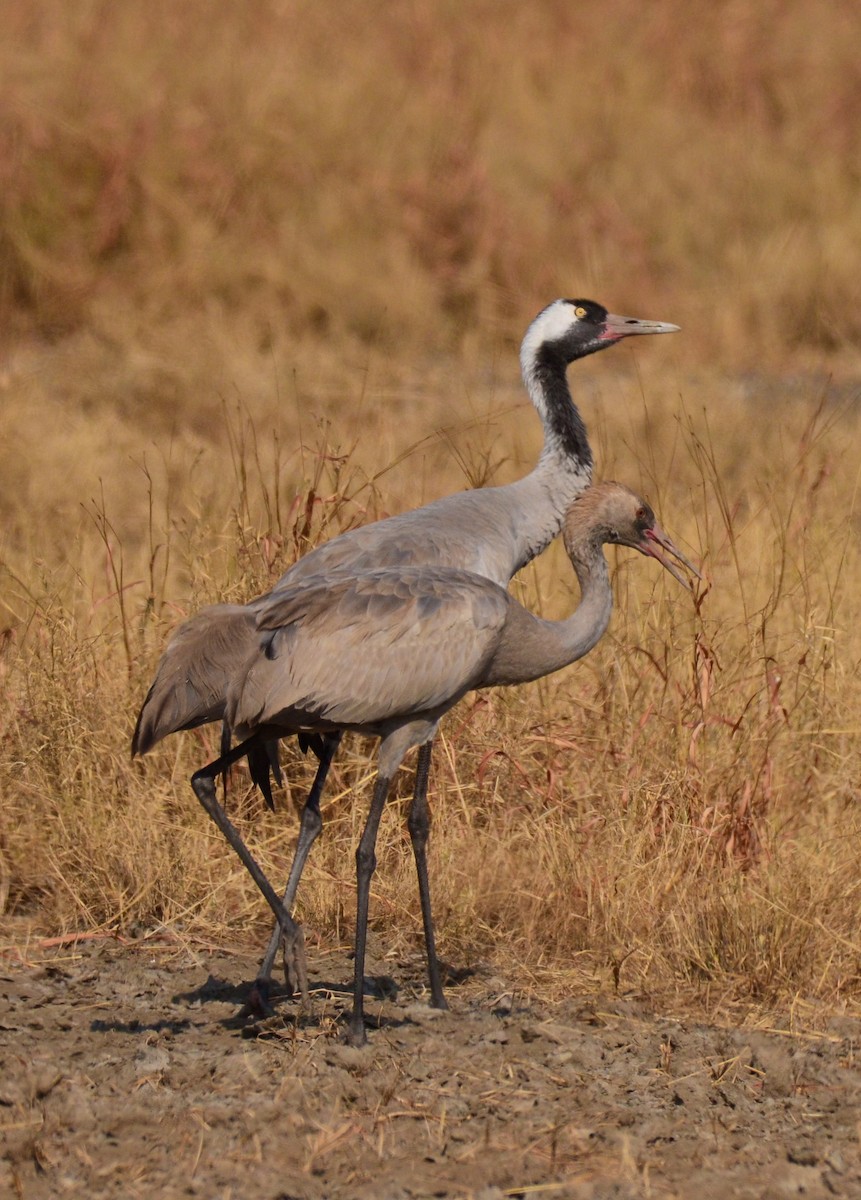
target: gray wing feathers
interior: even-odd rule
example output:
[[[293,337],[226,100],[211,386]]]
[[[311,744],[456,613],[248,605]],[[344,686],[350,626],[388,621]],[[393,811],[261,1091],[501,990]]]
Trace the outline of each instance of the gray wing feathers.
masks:
[[[245,663],[257,643],[253,612],[244,606],[218,605],[203,610],[185,622],[176,630],[159,663],[154,681],[140,711],[132,743],[132,754],[143,754],[169,733],[221,719],[224,714],[226,689],[229,678]]]
[[[507,615],[510,597],[497,585],[464,572],[407,568],[397,571],[374,571],[355,579],[320,580],[272,597],[259,615],[259,629],[270,630],[264,654],[257,654],[237,685],[229,703],[230,723],[237,728],[271,723],[297,726],[315,719],[338,725],[365,725],[438,708],[456,700],[473,685],[496,646]]]
[[[394,516],[348,532],[310,552],[294,564],[275,585],[274,595],[312,577],[348,569],[355,575],[380,568],[395,568],[413,565],[444,566],[472,572],[505,585],[523,558],[522,538],[517,528],[525,510],[533,503],[532,494],[521,482],[507,487],[478,489],[445,497],[422,508]],[[561,518],[552,532],[558,531]]]

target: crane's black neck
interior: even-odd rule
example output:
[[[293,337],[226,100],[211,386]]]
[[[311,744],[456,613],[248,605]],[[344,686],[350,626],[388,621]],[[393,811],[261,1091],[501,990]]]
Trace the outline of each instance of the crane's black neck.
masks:
[[[537,394],[532,397],[543,412],[546,446],[587,470],[591,470],[593,459],[585,425],[571,395],[566,376],[568,362],[565,356],[551,344],[544,344],[538,350],[529,369],[531,388]]]

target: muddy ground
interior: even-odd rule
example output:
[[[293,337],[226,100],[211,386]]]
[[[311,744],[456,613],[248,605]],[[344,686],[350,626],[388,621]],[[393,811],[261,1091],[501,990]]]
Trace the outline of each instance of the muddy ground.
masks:
[[[309,956],[315,995],[313,1015],[297,1020],[297,1007],[285,1000],[267,1021],[237,1017],[256,963],[239,953],[194,951],[168,943],[89,940],[0,958],[0,1195],[34,1200],[56,1196],[393,1200],[422,1197],[695,1198],[861,1197],[859,1022],[836,1017],[809,1031],[744,1028],[744,1018],[713,1024],[665,1011],[637,996],[584,996],[553,1005],[523,997],[494,968],[484,968],[449,989],[451,1012],[437,1014],[425,1007],[421,961],[371,961],[377,996],[369,1002],[376,1027],[366,1050],[355,1050],[341,1041],[351,966],[347,953],[313,948]]]

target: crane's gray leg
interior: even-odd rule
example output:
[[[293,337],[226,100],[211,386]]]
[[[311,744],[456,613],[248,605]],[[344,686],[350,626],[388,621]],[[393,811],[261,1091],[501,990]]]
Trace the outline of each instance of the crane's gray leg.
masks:
[[[320,800],[330,766],[342,738],[340,731],[323,736],[316,775],[302,812],[297,845],[282,903],[287,912],[292,911],[301,876],[309,853],[322,828],[322,816],[320,810]],[[256,993],[254,1003],[266,1008],[269,998],[273,966],[282,937],[281,924],[276,921],[263,962],[260,967],[254,987]]]
[[[370,886],[371,878],[376,866],[375,845],[380,821],[390,787],[390,777],[378,773],[370,811],[356,854],[357,876],[357,911],[355,944],[353,1009],[349,1029],[349,1041],[354,1046],[363,1046],[367,1041],[364,1019],[364,966],[366,949]]]
[[[442,983],[435,942],[427,868],[426,847],[430,830],[430,816],[427,803],[427,791],[432,750],[432,741],[428,741],[419,747],[416,769],[415,790],[407,821],[416,864],[426,947],[432,1007],[440,1009],[448,1009]]]
[[[231,764],[247,754],[250,745],[256,745],[255,739],[249,739],[194,774],[191,781],[193,789],[204,809],[219,828],[246,868],[269,904],[285,933],[287,958],[294,988],[300,990],[304,1004],[308,999],[307,971],[304,950],[304,940],[301,928],[292,918],[283,905],[261,869],[245,845],[224,809],[217,800],[214,780]]]

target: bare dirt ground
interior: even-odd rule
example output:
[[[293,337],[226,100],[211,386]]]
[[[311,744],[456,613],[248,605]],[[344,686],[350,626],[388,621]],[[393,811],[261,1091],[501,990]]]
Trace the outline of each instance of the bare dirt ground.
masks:
[[[424,1005],[422,960],[370,960],[375,975],[370,1046],[357,1051],[341,1041],[351,967],[348,954],[310,947],[314,1012],[301,1018],[294,1003],[280,1000],[276,1016],[260,1022],[238,1015],[256,964],[247,955],[148,941],[92,940],[0,958],[0,1195],[35,1200],[52,1196],[266,1198],[270,1200],[405,1200],[418,1197],[609,1197],[750,1198],[861,1196],[859,1022],[843,1016],[820,1021],[816,1029],[753,1028],[743,1015],[709,1024],[636,997],[582,997],[551,1006],[510,987],[497,969],[485,968],[449,988],[451,1012],[435,1014]]]

